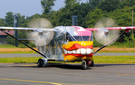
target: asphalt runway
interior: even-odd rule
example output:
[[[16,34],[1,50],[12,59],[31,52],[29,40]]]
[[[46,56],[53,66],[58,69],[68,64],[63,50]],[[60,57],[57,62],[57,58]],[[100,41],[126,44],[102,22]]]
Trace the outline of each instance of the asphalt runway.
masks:
[[[60,64],[50,64],[46,67],[38,68],[36,64],[26,64],[14,63],[10,64],[8,63],[6,64],[0,63],[0,85],[91,85],[108,85],[113,84],[124,85],[135,84],[135,64],[95,64],[95,66],[94,67],[90,67],[86,70],[81,70],[81,64],[68,64],[64,63]],[[0,54],[0,57],[36,57],[41,56],[38,54]],[[128,55],[135,55],[134,53],[98,53],[94,56],[101,56],[105,55],[107,56]]]
[[[0,54],[0,58],[5,57],[38,57],[42,55],[37,54]],[[131,56],[135,56],[135,53],[97,53],[93,56],[125,56],[126,55]]]
[[[135,84],[135,64],[96,64],[95,67],[90,67],[89,69],[85,70],[81,70],[80,64],[50,64],[46,67],[39,68],[35,65],[37,64],[10,64],[6,63],[8,64],[0,64],[0,85],[106,85],[115,84],[120,85],[124,85]]]

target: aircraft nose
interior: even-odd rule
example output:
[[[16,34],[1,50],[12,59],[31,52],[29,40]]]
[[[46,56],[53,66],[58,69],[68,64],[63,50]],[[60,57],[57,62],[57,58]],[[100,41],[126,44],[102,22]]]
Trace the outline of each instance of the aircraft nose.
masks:
[[[65,49],[64,48],[64,53],[67,54],[77,54],[88,55],[92,53],[93,51],[93,49],[87,48],[80,48],[76,50],[71,50],[69,51]]]
[[[84,49],[86,48],[81,48],[81,53],[79,54],[87,55],[91,54],[93,51],[93,49],[88,48]]]

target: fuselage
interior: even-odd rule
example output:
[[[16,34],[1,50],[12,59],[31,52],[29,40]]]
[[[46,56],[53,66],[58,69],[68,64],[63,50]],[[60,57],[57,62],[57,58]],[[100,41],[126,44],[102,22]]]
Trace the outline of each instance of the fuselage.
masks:
[[[75,29],[74,31],[73,29],[74,33],[73,31],[71,35],[69,32],[66,34],[66,42],[67,43],[63,44],[63,51],[64,61],[75,61],[80,60],[93,61],[93,35],[91,31],[86,31],[84,28],[76,26],[77,27],[73,26]]]
[[[77,61],[81,60],[92,61],[93,59],[93,35],[91,31],[88,31],[81,27],[77,26],[61,26],[53,28],[55,29],[55,33],[54,38],[47,46],[44,46],[38,47],[38,50],[42,53],[46,55],[48,59],[53,59],[57,61]]]

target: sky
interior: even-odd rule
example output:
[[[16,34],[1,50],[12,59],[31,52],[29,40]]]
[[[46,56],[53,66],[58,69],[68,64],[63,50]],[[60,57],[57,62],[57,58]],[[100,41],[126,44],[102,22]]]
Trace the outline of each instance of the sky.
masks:
[[[0,0],[0,18],[5,18],[7,12],[13,12],[15,14],[16,13],[20,13],[21,15],[30,16],[31,16],[37,13],[40,14],[42,14],[43,9],[42,9],[40,1],[42,0]],[[65,6],[64,1],[65,0],[56,0],[55,2],[55,6],[52,7],[54,11],[55,9],[56,11],[60,9],[60,8]],[[83,3],[84,1],[84,3],[88,1],[86,0],[82,0]]]

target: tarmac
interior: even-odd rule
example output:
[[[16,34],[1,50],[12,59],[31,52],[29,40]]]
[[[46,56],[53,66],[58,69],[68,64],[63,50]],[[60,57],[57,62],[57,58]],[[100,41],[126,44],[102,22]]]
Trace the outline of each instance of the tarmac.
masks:
[[[95,66],[94,67],[90,67],[86,70],[82,70],[80,64],[66,64],[68,63],[57,64],[51,63],[50,65],[49,63],[47,67],[38,68],[36,65],[37,64],[23,64],[11,63],[13,64],[8,63],[4,64],[5,63],[1,63],[0,66],[0,85],[106,85],[104,84],[109,85],[124,85],[135,84],[135,64],[95,64]]]
[[[79,64],[71,63],[73,64],[65,63],[59,63],[57,64],[53,63],[49,64],[45,67],[39,68],[38,69],[37,64],[33,63],[28,64],[24,63],[0,63],[0,85],[128,85],[132,84],[131,85],[135,84],[135,64],[95,64],[95,66],[94,67],[90,67],[86,70],[82,70],[81,68],[81,64],[77,63]],[[37,57],[41,55],[35,54],[0,54],[0,57]],[[104,53],[102,54],[97,55],[100,56],[107,55],[116,56],[121,54],[114,53],[108,54]],[[129,54],[129,53],[123,55],[134,55],[134,53]]]
[[[40,57],[42,55],[36,54],[0,54],[0,58],[5,57]],[[131,56],[135,56],[135,53],[97,53],[93,56],[127,56],[125,55]]]

